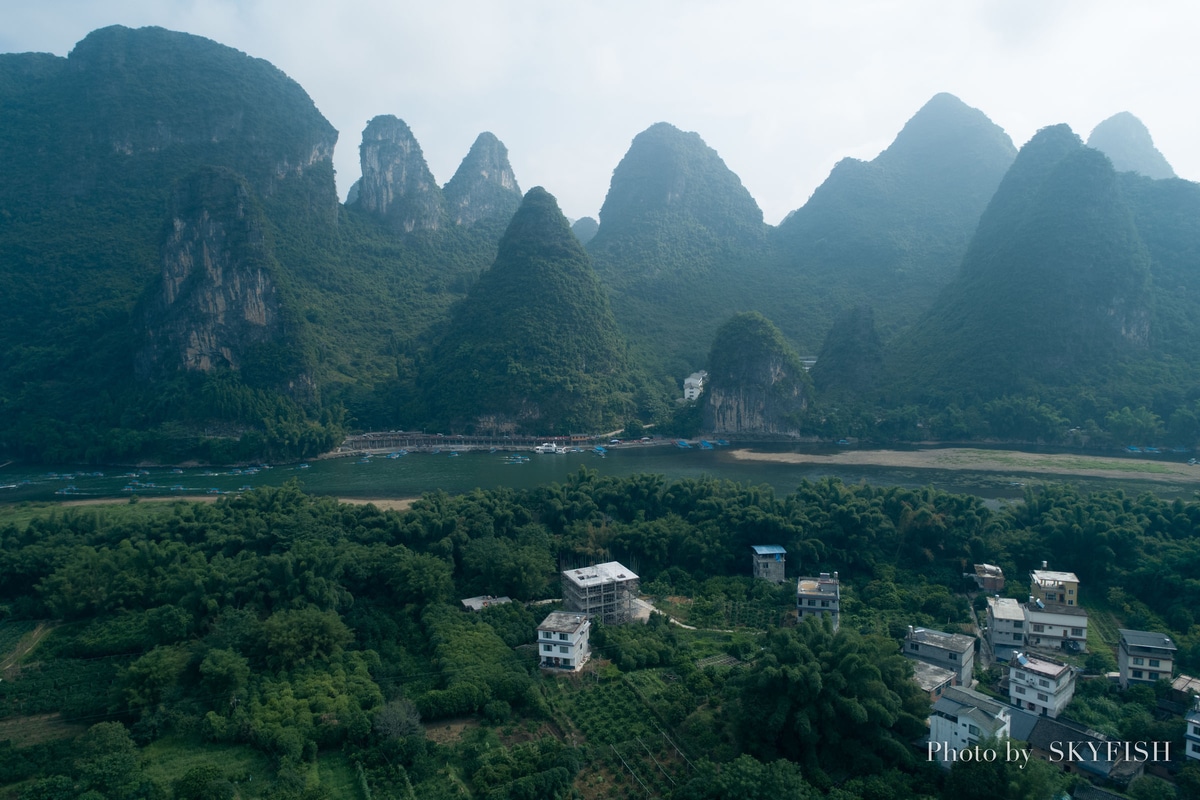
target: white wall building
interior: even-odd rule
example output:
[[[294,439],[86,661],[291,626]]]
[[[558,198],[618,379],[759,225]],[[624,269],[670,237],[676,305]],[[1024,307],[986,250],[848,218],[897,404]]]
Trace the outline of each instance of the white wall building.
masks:
[[[1013,704],[1028,711],[1053,718],[1058,716],[1072,698],[1075,685],[1075,672],[1069,665],[1052,659],[1029,656],[1022,653],[1015,653],[1009,664],[1009,696]]]
[[[1177,649],[1171,638],[1161,633],[1123,629],[1119,629],[1120,638],[1117,656],[1118,656],[1119,682],[1122,689],[1128,688],[1129,684],[1152,684],[1160,679],[1171,680],[1173,673],[1173,661]]]
[[[995,658],[999,661],[1009,661],[1014,652],[1025,650],[1025,617],[1024,610],[1019,602],[1013,598],[987,597],[987,639]]]
[[[1064,649],[1074,652],[1086,652],[1088,620],[1086,611],[1078,606],[1043,601],[1035,597],[1031,597],[1030,601],[1024,605],[1025,625],[1025,640],[1029,646],[1044,649]]]
[[[537,643],[539,655],[539,666],[544,669],[555,669],[577,671],[590,659],[590,648],[589,643],[590,623],[586,615],[570,612],[551,612],[537,628]]]
[[[822,573],[817,577],[799,577],[797,584],[797,604],[798,617],[801,622],[806,616],[827,615],[831,617],[833,630],[837,631],[840,624],[840,583],[837,572],[831,573]]]
[[[985,739],[1009,738],[1011,734],[1011,716],[1008,708],[992,699],[975,691],[958,687],[947,687],[934,704],[929,721],[929,742],[942,744],[938,754],[943,766],[949,767],[952,754],[975,746]]]
[[[702,392],[707,376],[707,372],[702,370],[689,375],[684,381],[684,399],[688,401],[696,400]]]
[[[604,624],[619,624],[628,622],[633,618],[636,598],[639,590],[639,576],[618,562],[613,561],[561,572],[564,610],[572,612],[577,612],[592,618],[599,618]]]
[[[1200,697],[1195,697],[1192,708],[1185,716],[1185,743],[1184,747],[1186,758],[1200,760]]]

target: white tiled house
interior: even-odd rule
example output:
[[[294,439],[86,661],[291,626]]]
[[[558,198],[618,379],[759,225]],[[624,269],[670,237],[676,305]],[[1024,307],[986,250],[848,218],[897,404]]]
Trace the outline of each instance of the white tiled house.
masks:
[[[1036,714],[1055,718],[1062,712],[1073,696],[1075,685],[1075,672],[1068,664],[1047,658],[1041,658],[1015,653],[1009,664],[1009,696],[1014,705]]]
[[[537,628],[537,643],[539,655],[539,666],[544,669],[552,669],[578,671],[590,658],[589,636],[590,632],[590,622],[585,615],[573,612],[552,612]]]

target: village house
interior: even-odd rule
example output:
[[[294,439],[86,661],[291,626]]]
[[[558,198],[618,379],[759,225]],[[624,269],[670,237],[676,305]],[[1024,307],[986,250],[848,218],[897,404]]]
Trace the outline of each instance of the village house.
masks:
[[[1043,649],[1062,649],[1077,653],[1084,652],[1086,648],[1088,617],[1084,609],[1077,606],[1045,601],[1031,594],[1029,601],[1024,606],[1025,628],[1025,640],[1028,646]]]
[[[1009,697],[1013,704],[1028,711],[1053,718],[1057,717],[1071,700],[1075,686],[1075,671],[1068,664],[1047,658],[1040,658],[1016,652],[1009,663]]]
[[[995,659],[999,661],[1009,661],[1014,652],[1025,649],[1025,613],[1020,603],[1013,598],[987,597],[987,640]]]
[[[969,687],[973,684],[975,637],[909,626],[903,649],[904,655],[909,658],[954,671],[956,684]]]
[[[942,744],[938,752],[942,766],[949,768],[953,760],[952,756],[962,750],[977,746],[984,740],[1010,737],[1010,711],[1007,707],[984,695],[973,690],[949,686],[934,703],[929,720],[929,742]]]
[[[942,695],[947,688],[953,687],[957,679],[957,672],[925,662],[913,660],[913,679],[929,697],[931,703],[936,702]]]
[[[693,401],[697,399],[702,392],[707,376],[707,372],[702,370],[693,373],[684,379],[684,399],[687,401]]]
[[[822,572],[818,577],[802,577],[797,580],[797,605],[798,617],[802,621],[806,616],[827,615],[831,617],[833,630],[837,631],[840,624],[840,583],[837,572],[829,573]]]
[[[781,583],[785,582],[786,549],[779,545],[755,545],[751,547],[753,553],[752,557],[753,577],[765,579],[773,583]]]
[[[1077,606],[1078,599],[1079,580],[1074,573],[1066,572],[1052,571],[1045,569],[1047,562],[1043,561],[1043,569],[1030,571],[1030,592],[1034,599],[1041,600],[1045,603],[1057,603],[1069,606]]]
[[[507,604],[512,602],[510,598],[506,596],[497,596],[486,595],[467,598],[465,598],[460,601],[466,611],[480,611],[485,608],[495,605]]]
[[[1185,727],[1184,746],[1186,758],[1200,760],[1200,696],[1193,698],[1193,705],[1185,716]]]
[[[544,669],[579,671],[590,658],[590,648],[589,644],[590,622],[584,614],[560,611],[550,613],[537,628],[537,640],[539,656],[539,666]]]
[[[1173,672],[1173,660],[1177,649],[1171,638],[1161,633],[1133,630],[1119,629],[1118,666],[1119,682],[1122,689],[1126,689],[1131,684],[1152,684],[1160,679],[1171,680]]]
[[[1113,741],[1103,734],[1068,721],[1043,718],[1037,720],[1028,738],[1032,755],[1054,764],[1065,772],[1080,774],[1090,779],[1106,781],[1124,787],[1144,773],[1144,764],[1131,749],[1128,759],[1123,743]]]
[[[991,593],[997,593],[1003,591],[1005,584],[1005,577],[1003,571],[999,566],[983,563],[974,565],[974,573],[965,575],[974,580],[980,590]]]

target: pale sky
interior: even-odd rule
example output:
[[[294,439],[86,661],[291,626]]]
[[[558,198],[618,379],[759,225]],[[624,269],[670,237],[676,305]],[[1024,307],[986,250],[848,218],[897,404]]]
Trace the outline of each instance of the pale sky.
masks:
[[[1098,121],[1129,110],[1147,125],[1157,145],[1181,177],[1200,180],[1200,105],[1195,102],[1200,53],[1195,41],[1200,5],[1187,0],[1135,3],[1128,0],[849,0],[843,3],[781,0],[176,0],[0,0],[0,52],[45,51],[65,56],[90,30],[109,25],[160,26],[207,37],[271,62],[301,84],[339,133],[335,162],[342,197],[359,174],[358,143],[370,117],[392,113],[409,123],[439,184],[448,181],[480,131],[490,130],[506,144],[521,189],[545,186],[569,217],[598,216],[613,171],[635,135],[660,120],[699,134],[741,179],[773,225],[804,202],[843,156],[873,159],[931,96],[945,90],[987,114],[1021,146],[1042,126],[1066,122],[1085,140]]]

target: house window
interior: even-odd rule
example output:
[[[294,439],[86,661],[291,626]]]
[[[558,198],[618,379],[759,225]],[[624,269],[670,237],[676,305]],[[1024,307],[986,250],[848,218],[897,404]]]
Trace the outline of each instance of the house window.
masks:
[[[1144,659],[1140,657],[1134,657],[1131,662],[1136,666],[1140,666],[1144,664]]]
[[[821,603],[821,607],[826,608],[830,607],[829,606],[829,601],[827,600],[822,600]]]
[[[552,638],[552,633],[548,631],[540,631],[540,634],[542,638],[544,638],[548,639]]]
[[[1033,624],[1032,628],[1034,632],[1044,632],[1045,628],[1044,624]]]
[[[1132,677],[1138,679],[1143,679],[1143,670],[1134,670],[1132,673]]]
[[[562,653],[567,653],[571,650],[568,646],[560,645],[559,648],[559,652]]]
[[[968,730],[971,735],[978,736],[981,734],[981,730],[976,726],[972,725],[968,725]]]
[[[1048,702],[1048,695],[1039,692],[1037,695],[1038,700],[1042,702]]]
[[[1049,681],[1045,679],[1038,679],[1039,686],[1043,687],[1048,688],[1050,685]]]
[[[1012,636],[1014,642],[1018,642],[1022,641],[1022,634],[1018,633],[1013,633]]]
[[[1015,689],[1016,693],[1022,695],[1026,693],[1026,691],[1025,687],[1020,686],[1016,686]]]
[[[570,636],[566,633],[559,633],[558,637],[560,641],[568,641]]]
[[[1083,629],[1079,628],[1071,628],[1071,635],[1077,637],[1082,637],[1084,634]]]
[[[914,642],[910,642],[909,645],[909,649],[913,651],[918,651],[919,649],[919,644]]]
[[[1070,595],[1074,595],[1075,591],[1074,589],[1068,589],[1067,594]]]
[[[1160,659],[1149,659],[1149,667],[1160,667]]]
[[[1198,736],[1200,736],[1200,725],[1193,725],[1192,728],[1192,734]]]
[[[958,660],[958,654],[952,652],[948,654],[948,656],[949,660],[954,661]]]
[[[1014,621],[1012,627],[1017,630],[1019,630],[1023,628],[1023,621]]]
[[[811,606],[816,606],[818,602],[814,599],[809,599],[808,601],[808,605]]]
[[[542,648],[544,652],[552,652],[553,650],[553,646],[549,644],[543,644]]]
[[[1191,752],[1196,753],[1200,753],[1200,743],[1196,743],[1192,742],[1190,748]]]
[[[572,660],[570,659],[562,659],[562,665],[566,667],[572,667]]]
[[[1018,670],[1017,672],[1016,670],[1016,678],[1019,680],[1024,680],[1026,676],[1023,672]]]

